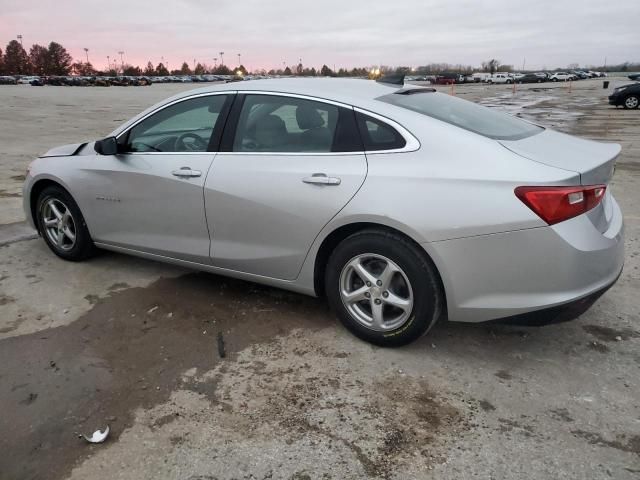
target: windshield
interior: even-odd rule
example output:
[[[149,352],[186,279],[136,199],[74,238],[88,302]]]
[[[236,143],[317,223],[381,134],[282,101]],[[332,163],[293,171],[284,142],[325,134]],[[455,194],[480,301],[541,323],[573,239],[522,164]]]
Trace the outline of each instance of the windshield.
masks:
[[[532,136],[543,131],[543,128],[526,122],[510,115],[464,100],[448,95],[435,92],[425,92],[417,94],[390,94],[377,98],[378,100],[411,110],[418,113],[434,118],[495,140],[517,140]]]

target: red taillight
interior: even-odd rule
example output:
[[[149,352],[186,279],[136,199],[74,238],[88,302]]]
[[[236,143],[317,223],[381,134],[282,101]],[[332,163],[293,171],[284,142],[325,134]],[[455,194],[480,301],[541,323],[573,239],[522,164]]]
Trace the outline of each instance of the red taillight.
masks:
[[[560,187],[550,186],[523,186],[515,188],[515,195],[537,215],[550,225],[556,224],[584,213],[598,205],[603,198],[606,190],[606,185],[593,185],[591,186],[564,186]]]

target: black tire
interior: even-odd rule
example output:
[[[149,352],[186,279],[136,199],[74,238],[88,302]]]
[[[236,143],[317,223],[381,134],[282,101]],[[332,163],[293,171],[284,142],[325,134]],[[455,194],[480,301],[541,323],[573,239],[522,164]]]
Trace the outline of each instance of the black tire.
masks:
[[[95,254],[96,248],[92,240],[88,230],[83,216],[79,208],[74,200],[68,192],[62,188],[57,186],[49,186],[42,191],[38,197],[36,205],[36,221],[41,235],[52,252],[61,258],[70,261],[81,261],[90,257]],[[45,224],[45,206],[52,200],[56,200],[66,207],[73,223],[75,238],[72,245],[68,245],[68,248],[63,248],[57,245],[52,239],[48,233]]]
[[[637,109],[640,105],[640,96],[636,94],[632,94],[627,96],[626,96],[623,102],[623,107],[626,109]]]
[[[511,84],[513,82],[511,80],[507,80],[506,82],[507,84]]]
[[[559,80],[557,78],[553,78],[552,81],[552,82],[556,82]]]
[[[350,236],[341,242],[332,253],[328,261],[325,277],[325,289],[330,307],[348,330],[361,339],[382,347],[397,347],[409,344],[427,333],[441,316],[444,299],[437,270],[425,252],[406,238],[394,233],[377,230],[364,230]],[[410,283],[413,294],[413,305],[406,321],[395,329],[386,331],[376,331],[362,324],[349,313],[340,294],[340,284],[341,274],[346,265],[355,257],[367,253],[384,256],[400,267]]]

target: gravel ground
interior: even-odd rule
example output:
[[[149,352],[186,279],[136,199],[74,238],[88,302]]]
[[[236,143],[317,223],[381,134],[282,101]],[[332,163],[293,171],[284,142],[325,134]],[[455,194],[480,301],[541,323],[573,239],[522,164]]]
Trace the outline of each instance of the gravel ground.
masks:
[[[627,259],[621,279],[589,311],[573,322],[537,328],[500,325],[439,324],[430,335],[404,349],[379,349],[355,339],[336,322],[323,301],[256,285],[110,253],[81,264],[63,263],[24,228],[20,192],[25,169],[31,158],[55,145],[98,138],[151,103],[193,86],[173,84],[131,88],[0,87],[0,357],[0,478],[230,479],[481,478],[510,479],[637,479],[640,475],[640,269],[640,112],[609,108],[600,80],[563,84],[523,86],[455,86],[455,94],[578,136],[620,142],[624,148],[611,186],[625,214]],[[105,444],[88,445],[76,436],[110,424],[111,435]]]

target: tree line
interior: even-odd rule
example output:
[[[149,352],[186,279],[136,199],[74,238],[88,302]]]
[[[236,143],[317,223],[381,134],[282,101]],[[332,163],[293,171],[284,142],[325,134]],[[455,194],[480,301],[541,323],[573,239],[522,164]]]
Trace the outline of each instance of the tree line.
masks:
[[[0,48],[0,74],[9,75],[28,75],[32,74],[37,75],[68,75],[71,70],[73,62],[72,57],[62,45],[56,42],[51,42],[47,47],[36,44],[32,45],[29,54],[17,40],[13,40],[8,43],[3,54]]]
[[[75,61],[66,49],[59,43],[53,41],[47,46],[33,44],[27,53],[18,40],[11,40],[5,48],[4,53],[0,48],[0,75],[57,75],[64,76],[72,74],[85,76],[102,75],[115,76],[119,75],[136,76],[201,75],[205,74],[224,75],[240,74],[245,75],[250,74],[242,64],[233,69],[226,65],[211,66],[197,62],[192,70],[188,63],[184,62],[179,69],[170,70],[161,62],[154,66],[150,60],[144,68],[123,63],[118,67],[115,63],[106,70],[96,70],[90,62]],[[376,75],[397,74],[429,75],[447,72],[454,73],[468,74],[479,70],[492,73],[499,71],[513,71],[513,66],[502,64],[497,58],[482,62],[481,69],[468,65],[441,63],[433,63],[415,68],[382,66],[376,69]],[[340,77],[365,77],[371,74],[371,69],[363,67],[332,69],[325,64],[320,69],[306,67],[301,63],[292,67],[285,65],[283,69],[259,70],[250,73],[268,75],[327,76]],[[588,69],[604,71],[623,71],[640,70],[640,64],[626,62],[622,64],[596,67],[588,65]],[[577,70],[576,63],[569,66]],[[541,70],[548,70],[544,66]]]

